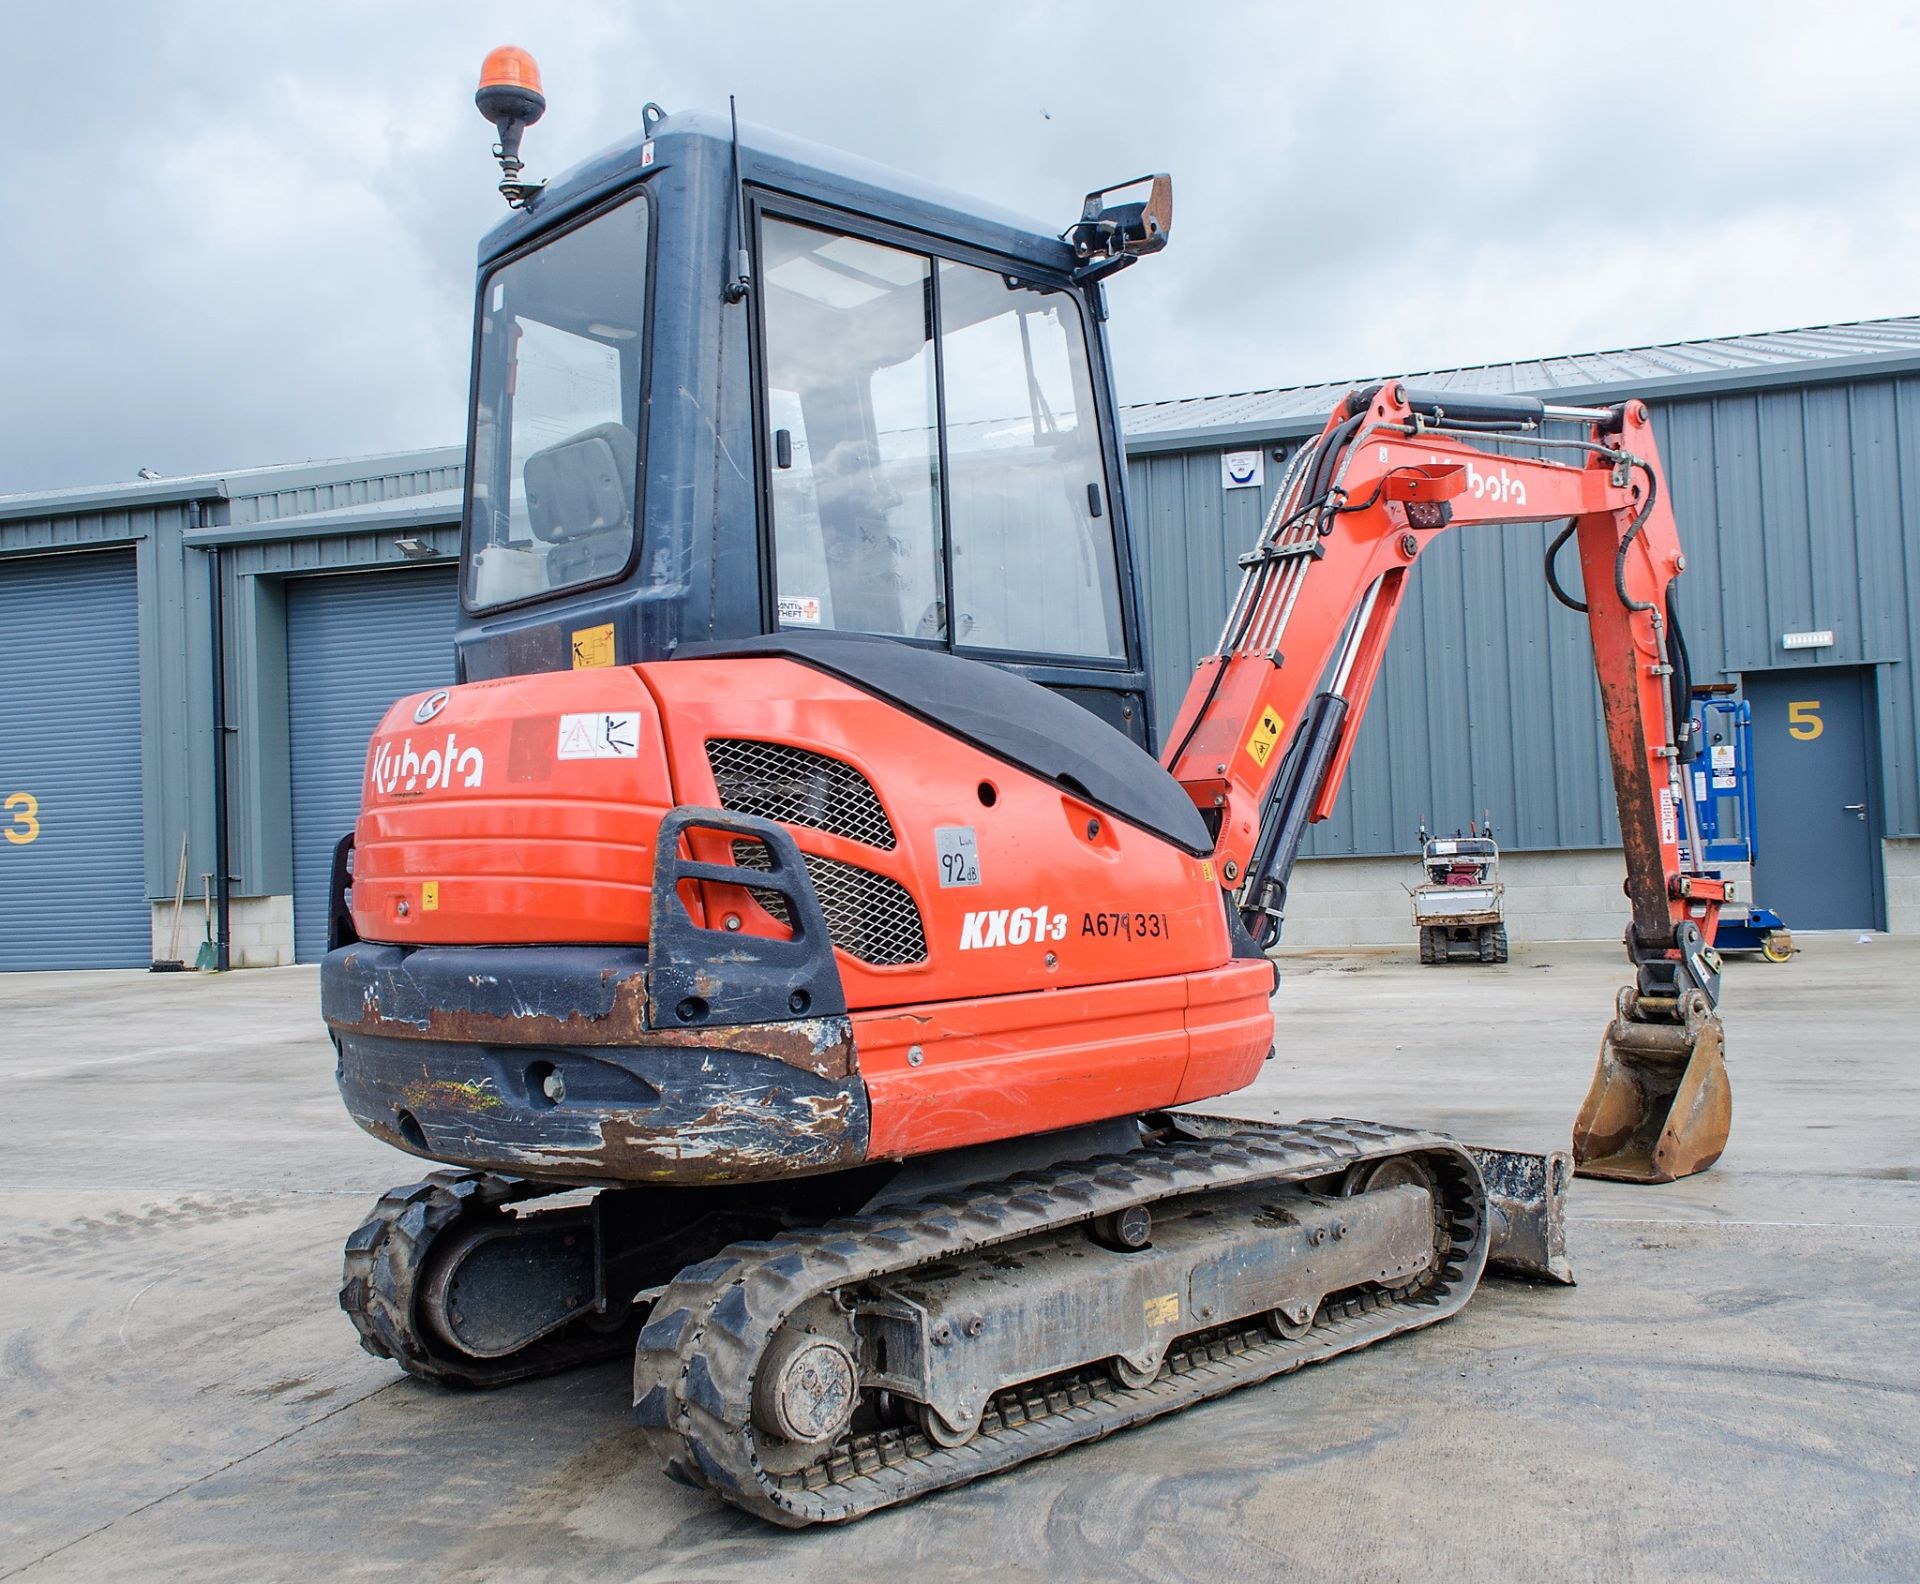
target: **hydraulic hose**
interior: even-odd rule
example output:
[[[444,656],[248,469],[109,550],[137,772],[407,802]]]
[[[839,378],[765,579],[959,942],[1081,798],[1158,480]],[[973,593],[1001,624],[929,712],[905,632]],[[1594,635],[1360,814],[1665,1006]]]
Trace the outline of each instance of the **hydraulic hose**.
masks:
[[[1551,542],[1545,554],[1545,575],[1551,594],[1566,608],[1585,615],[1589,609],[1587,603],[1575,598],[1566,591],[1560,582],[1557,573],[1557,557],[1563,547],[1576,531],[1577,519],[1570,518],[1559,534]]]
[[[1692,730],[1691,696],[1692,692],[1690,658],[1678,614],[1677,577],[1669,582],[1666,593],[1666,608],[1670,674],[1668,680],[1672,716],[1675,724],[1677,759],[1683,765],[1699,757],[1700,742]]]
[[[1276,537],[1294,523],[1327,505],[1326,494],[1337,471],[1347,445],[1366,418],[1366,403],[1360,403],[1360,410],[1334,428],[1319,445],[1305,489],[1305,503],[1275,525],[1266,537]],[[1177,746],[1162,759],[1170,770],[1185,752],[1200,724],[1206,718],[1223,680],[1226,666],[1217,666],[1204,701]],[[1237,647],[1241,634],[1229,636],[1229,647]]]
[[[1624,578],[1624,570],[1629,549],[1642,530],[1656,502],[1658,493],[1658,480],[1650,466],[1637,458],[1629,458],[1630,464],[1639,468],[1647,479],[1648,486],[1647,497],[1629,530],[1621,539],[1616,551],[1615,570],[1616,593],[1626,610],[1637,612],[1651,611],[1656,607],[1650,602],[1635,600],[1628,593]]]
[[[1658,496],[1658,480],[1654,472],[1644,461],[1630,456],[1629,465],[1639,468],[1646,478],[1648,486],[1646,498],[1628,531],[1621,539],[1617,548],[1614,571],[1616,593],[1623,606],[1631,613],[1655,610],[1653,603],[1634,599],[1627,590],[1624,573],[1627,556],[1631,546],[1644,528]],[[1558,579],[1557,556],[1577,529],[1577,519],[1570,519],[1550,543],[1545,556],[1545,574],[1551,593],[1564,606],[1579,613],[1588,613],[1588,604],[1570,595]]]

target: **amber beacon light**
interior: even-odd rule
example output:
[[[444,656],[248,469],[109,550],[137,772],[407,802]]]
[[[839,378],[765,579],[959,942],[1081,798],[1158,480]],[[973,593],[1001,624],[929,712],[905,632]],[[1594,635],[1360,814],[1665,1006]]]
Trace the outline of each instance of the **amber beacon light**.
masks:
[[[512,45],[492,49],[483,62],[474,101],[484,117],[495,126],[500,139],[493,152],[502,169],[500,190],[510,207],[525,207],[546,183],[523,181],[519,149],[524,130],[542,117],[546,106],[537,65],[530,53]]]

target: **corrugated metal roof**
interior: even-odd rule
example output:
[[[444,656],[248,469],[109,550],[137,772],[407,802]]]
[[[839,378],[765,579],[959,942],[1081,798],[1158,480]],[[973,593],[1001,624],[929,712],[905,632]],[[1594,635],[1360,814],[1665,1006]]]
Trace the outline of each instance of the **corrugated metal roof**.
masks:
[[[100,512],[138,510],[181,501],[240,499],[268,495],[282,490],[323,488],[396,473],[460,466],[465,458],[462,447],[454,446],[355,457],[259,466],[209,473],[169,476],[146,480],[0,495],[0,521],[29,518],[68,517]]]
[[[289,513],[276,518],[188,531],[183,537],[189,545],[264,543],[284,539],[320,537],[334,534],[397,531],[459,524],[464,506],[464,489],[457,487],[321,510]]]
[[[1132,405],[1122,411],[1129,451],[1178,449],[1184,443],[1211,444],[1279,436],[1317,428],[1342,394],[1351,388],[1398,375],[1419,388],[1478,393],[1556,394],[1590,399],[1701,393],[1738,386],[1803,382],[1920,365],[1920,315],[1421,372],[1399,369],[1346,380]]]

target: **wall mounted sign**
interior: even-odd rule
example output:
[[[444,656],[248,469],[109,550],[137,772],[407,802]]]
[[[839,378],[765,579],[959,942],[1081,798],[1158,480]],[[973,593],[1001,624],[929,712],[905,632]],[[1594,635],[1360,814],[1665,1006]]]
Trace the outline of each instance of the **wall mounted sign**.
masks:
[[[1264,482],[1264,453],[1256,449],[1222,453],[1222,488],[1229,489],[1263,486]]]

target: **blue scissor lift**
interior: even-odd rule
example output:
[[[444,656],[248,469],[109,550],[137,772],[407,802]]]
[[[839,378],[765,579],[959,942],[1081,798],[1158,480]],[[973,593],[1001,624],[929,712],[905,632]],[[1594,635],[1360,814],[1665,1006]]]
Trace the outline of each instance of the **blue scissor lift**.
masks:
[[[1721,952],[1759,952],[1770,962],[1785,962],[1793,953],[1791,934],[1780,916],[1754,900],[1753,870],[1756,859],[1754,786],[1751,747],[1751,705],[1731,694],[1729,684],[1695,688],[1697,739],[1705,745],[1703,755],[1690,769],[1704,869],[1730,882],[1728,902],[1722,910],[1713,945]]]

